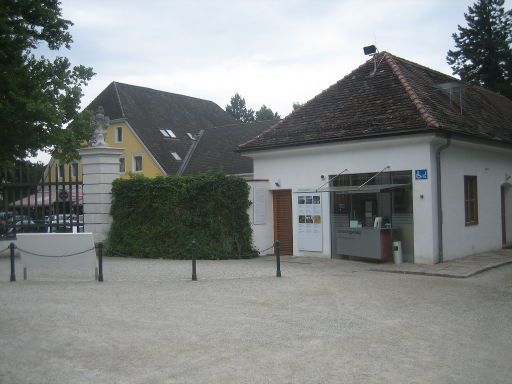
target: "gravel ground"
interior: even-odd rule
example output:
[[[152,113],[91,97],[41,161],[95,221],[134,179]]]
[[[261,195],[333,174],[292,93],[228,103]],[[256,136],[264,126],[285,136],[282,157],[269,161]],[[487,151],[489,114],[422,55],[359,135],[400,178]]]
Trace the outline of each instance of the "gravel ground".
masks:
[[[343,260],[285,259],[282,265],[283,278],[276,278],[274,258],[222,261],[198,261],[198,282],[191,282],[190,262],[180,261],[106,258],[104,268],[105,283],[32,272],[24,282],[18,265],[18,282],[9,283],[9,260],[0,258],[0,309],[0,383],[318,383],[512,383],[512,264],[467,279],[391,274],[370,271],[374,264]]]

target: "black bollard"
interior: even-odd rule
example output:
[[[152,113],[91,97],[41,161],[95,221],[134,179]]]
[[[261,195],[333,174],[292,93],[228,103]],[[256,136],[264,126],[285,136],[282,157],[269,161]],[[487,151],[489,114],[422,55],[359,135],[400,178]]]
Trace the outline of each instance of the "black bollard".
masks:
[[[98,261],[99,265],[98,282],[102,282],[104,281],[103,278],[103,244],[102,242],[99,242],[97,246],[98,246]]]
[[[15,251],[14,253],[15,247],[15,245],[12,241],[9,246],[10,250],[10,257],[11,269],[10,280],[11,282],[15,282],[16,281],[15,270]]]
[[[197,251],[197,244],[195,240],[193,240],[192,245],[192,281],[197,281],[196,267]]]
[[[280,260],[280,241],[278,240],[276,240],[274,244],[274,249],[276,257],[276,266],[277,268],[276,273],[276,277],[281,277]]]

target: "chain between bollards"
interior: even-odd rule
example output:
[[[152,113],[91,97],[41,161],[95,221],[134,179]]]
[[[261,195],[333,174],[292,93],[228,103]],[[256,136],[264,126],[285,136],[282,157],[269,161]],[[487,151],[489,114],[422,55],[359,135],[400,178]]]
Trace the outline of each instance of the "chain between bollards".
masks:
[[[281,277],[280,260],[280,241],[278,240],[276,240],[274,244],[274,250],[276,257],[276,277]]]
[[[104,281],[103,276],[103,244],[104,243],[100,242],[97,244],[98,248],[98,282],[102,282]]]
[[[15,282],[16,281],[15,270],[15,245],[12,241],[9,246],[10,250],[10,257],[11,269],[10,280],[11,282]]]
[[[196,265],[197,253],[197,244],[195,240],[193,240],[192,243],[192,281],[197,281]]]

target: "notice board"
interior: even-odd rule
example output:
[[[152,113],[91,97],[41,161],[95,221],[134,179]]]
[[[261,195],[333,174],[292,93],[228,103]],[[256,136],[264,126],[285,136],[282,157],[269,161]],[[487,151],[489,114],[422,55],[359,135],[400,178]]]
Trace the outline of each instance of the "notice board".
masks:
[[[253,224],[257,225],[266,224],[266,194],[268,193],[266,187],[262,185],[255,185],[253,189],[253,201],[252,199],[253,206]]]
[[[322,207],[321,194],[319,193],[302,192],[294,194],[297,204],[297,212],[296,223],[298,230],[298,249],[306,251],[322,251],[323,246],[322,225]]]

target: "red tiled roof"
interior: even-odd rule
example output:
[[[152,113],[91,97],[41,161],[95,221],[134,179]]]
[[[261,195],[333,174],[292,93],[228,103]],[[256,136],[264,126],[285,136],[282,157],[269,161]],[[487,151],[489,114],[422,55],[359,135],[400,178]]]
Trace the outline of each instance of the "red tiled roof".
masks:
[[[241,151],[255,150],[295,145],[301,145],[380,136],[442,131],[457,134],[468,135],[501,142],[512,143],[512,100],[478,86],[467,85],[452,77],[382,51],[375,57],[377,64],[377,72],[372,76],[374,66],[373,59],[368,61],[285,118],[284,120],[239,147]],[[457,96],[450,101],[449,91],[440,89],[439,85],[451,83],[458,89],[462,89],[461,97]]]

